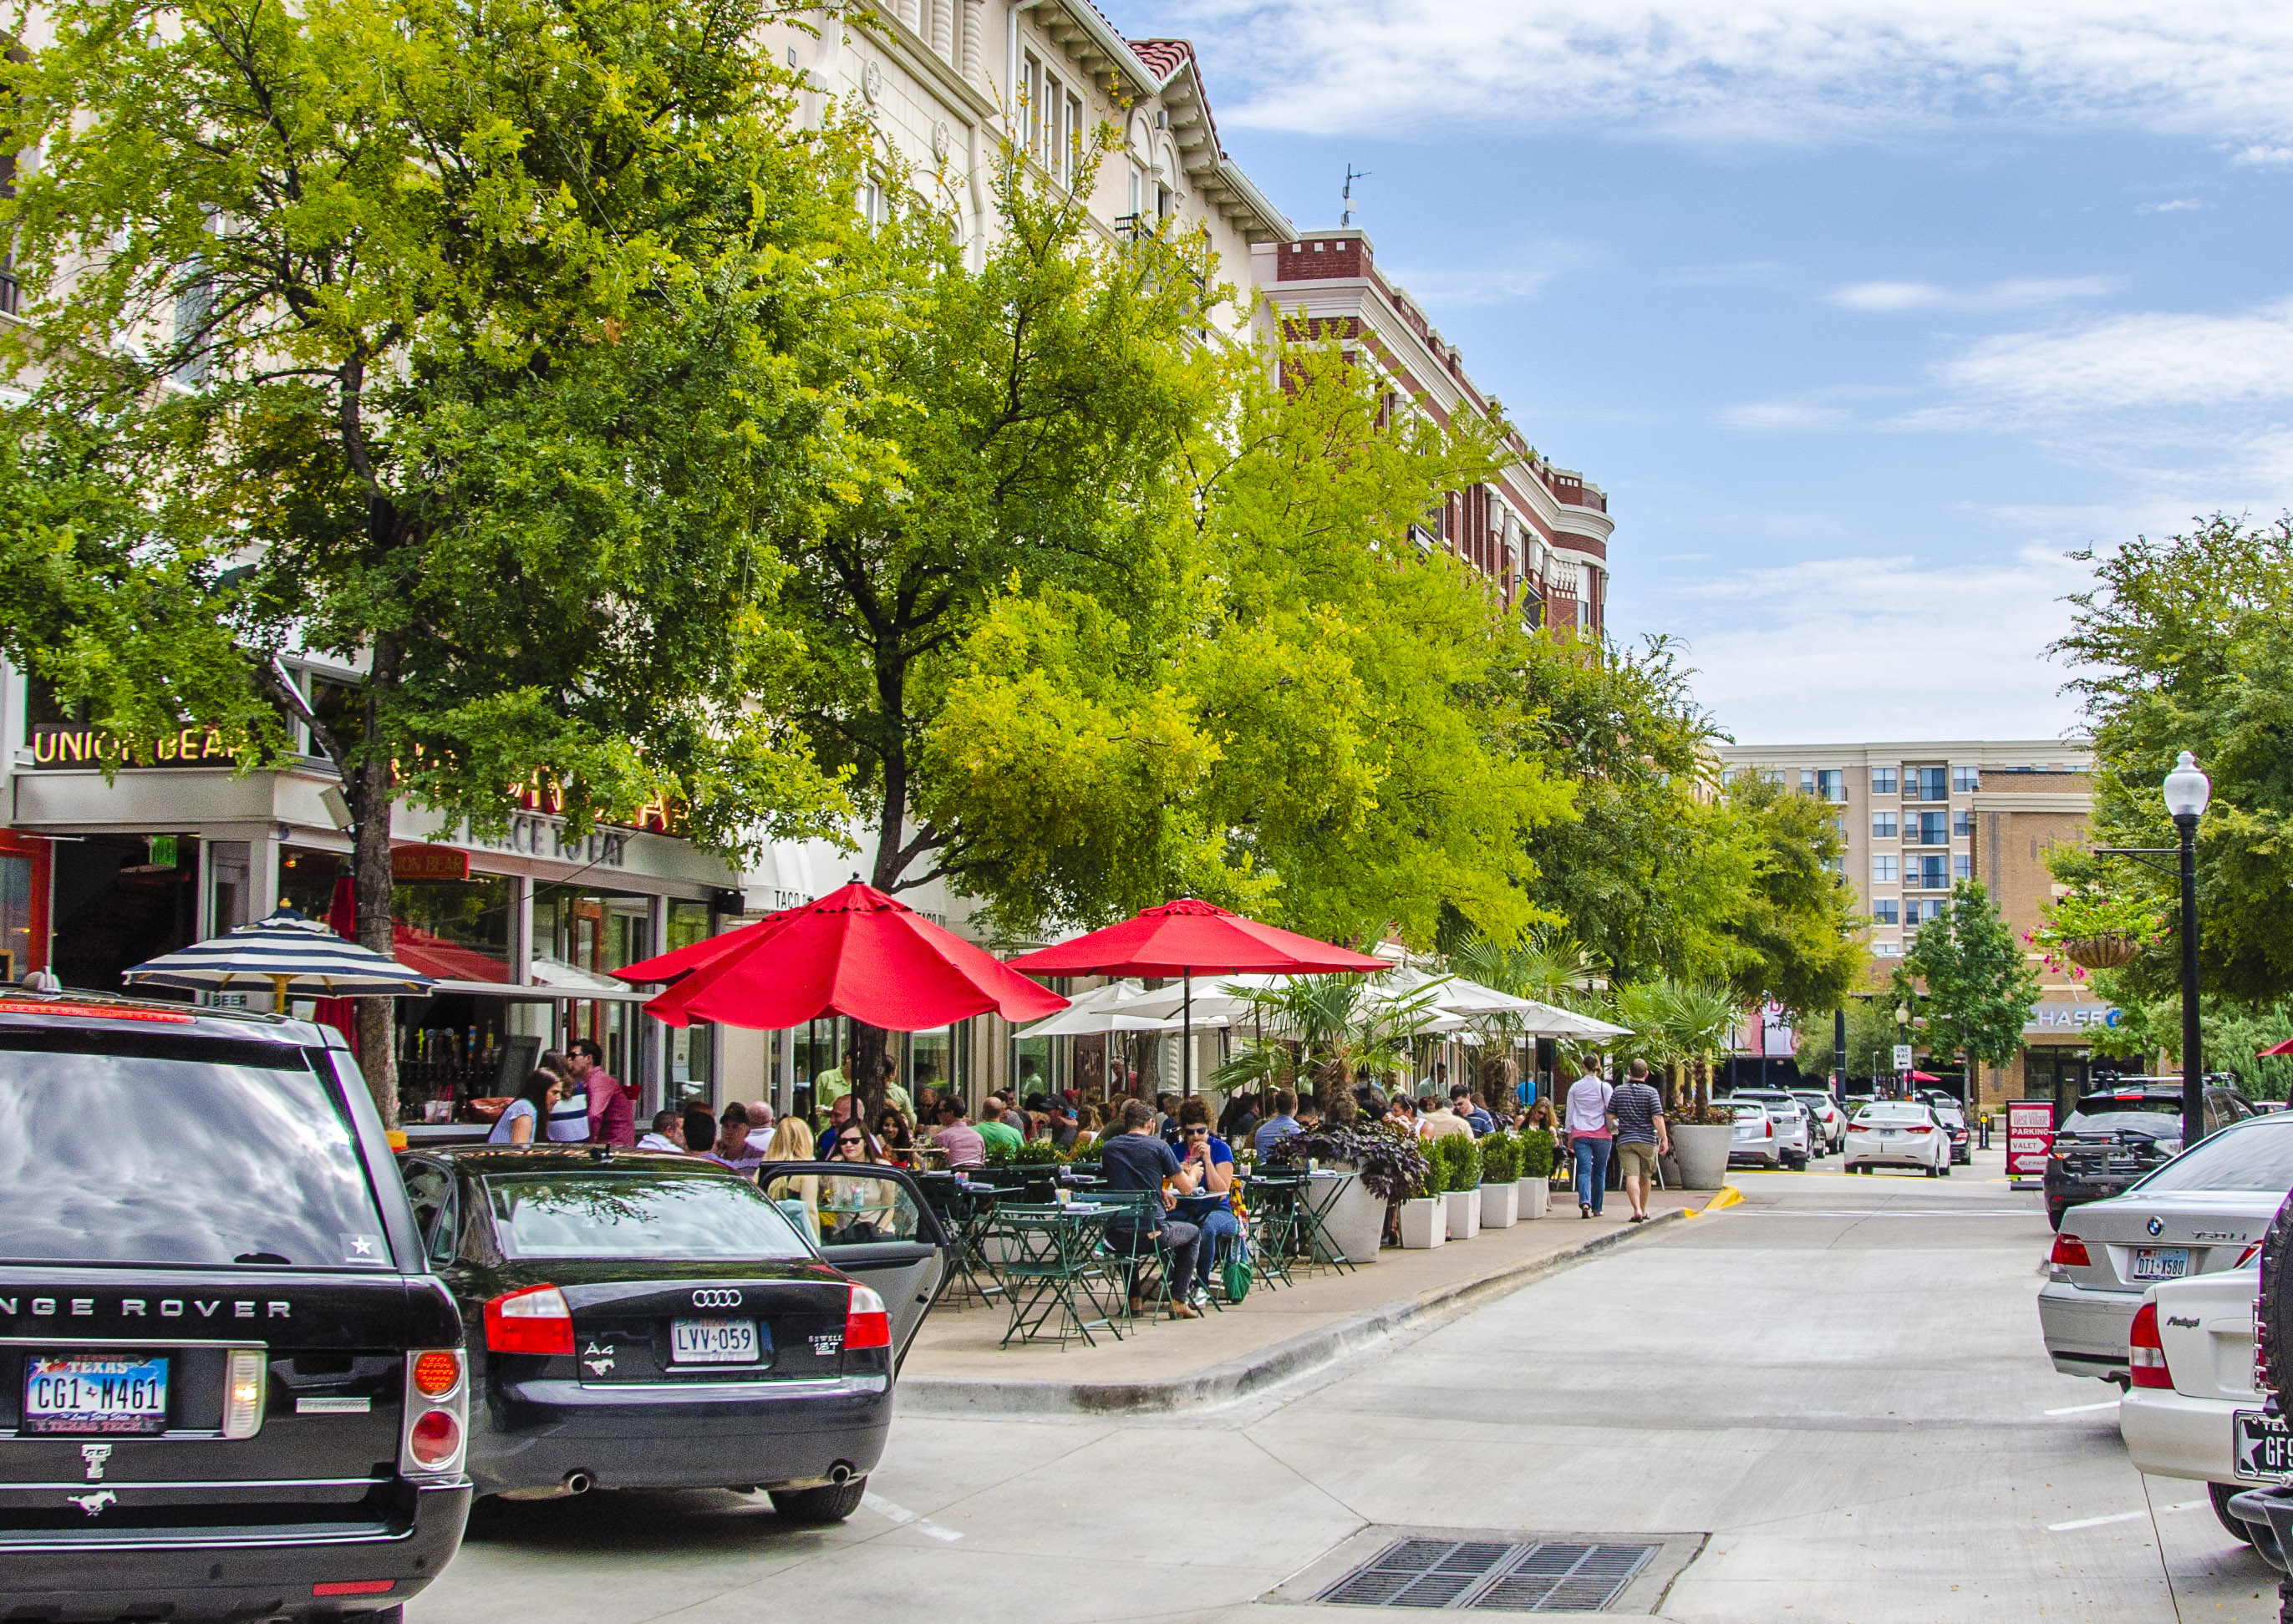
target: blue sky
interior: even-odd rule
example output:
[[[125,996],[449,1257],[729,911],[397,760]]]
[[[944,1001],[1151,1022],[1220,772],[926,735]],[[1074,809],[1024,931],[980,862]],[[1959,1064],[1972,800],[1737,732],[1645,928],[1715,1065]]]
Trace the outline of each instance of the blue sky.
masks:
[[[2078,723],[2046,649],[2086,579],[2069,551],[2174,529],[2216,508],[2273,518],[2293,497],[2293,12],[2194,0],[2171,8],[2086,4],[1741,4],[1303,0],[1114,4],[1106,7],[1127,33],[1195,39],[1227,149],[1302,229],[1335,224],[1345,165],[1372,171],[1356,195],[1381,267],[1410,288],[1536,446],[1607,488],[1616,522],[1612,629],[1684,639],[1706,701],[1743,741],[2057,736]]]

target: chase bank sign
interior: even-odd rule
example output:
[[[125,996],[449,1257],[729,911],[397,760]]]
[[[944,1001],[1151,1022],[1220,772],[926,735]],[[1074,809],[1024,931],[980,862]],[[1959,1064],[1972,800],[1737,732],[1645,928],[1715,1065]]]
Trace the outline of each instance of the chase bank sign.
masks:
[[[2032,1014],[2023,1029],[2026,1034],[2053,1034],[2081,1032],[2095,1029],[2114,1029],[2122,1023],[2123,1013],[2113,1006],[2070,1006],[2040,1004],[2033,1006]]]

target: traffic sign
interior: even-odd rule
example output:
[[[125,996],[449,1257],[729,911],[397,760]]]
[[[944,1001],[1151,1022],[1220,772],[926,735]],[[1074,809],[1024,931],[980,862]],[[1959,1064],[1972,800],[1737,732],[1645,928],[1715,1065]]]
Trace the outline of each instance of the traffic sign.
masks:
[[[1914,1046],[1908,1044],[1899,1044],[1893,1046],[1893,1069],[1898,1072],[1908,1072],[1912,1069],[1914,1062]]]

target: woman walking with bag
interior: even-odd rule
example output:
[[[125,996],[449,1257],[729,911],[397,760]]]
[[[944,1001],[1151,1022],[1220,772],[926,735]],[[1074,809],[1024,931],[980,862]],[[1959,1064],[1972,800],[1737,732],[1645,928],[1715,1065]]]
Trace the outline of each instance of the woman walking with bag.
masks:
[[[1601,1057],[1594,1053],[1584,1057],[1584,1074],[1571,1087],[1567,1096],[1566,1121],[1574,1162],[1574,1175],[1582,1217],[1589,1220],[1600,1215],[1615,1128],[1609,1108],[1614,1091],[1601,1076]]]

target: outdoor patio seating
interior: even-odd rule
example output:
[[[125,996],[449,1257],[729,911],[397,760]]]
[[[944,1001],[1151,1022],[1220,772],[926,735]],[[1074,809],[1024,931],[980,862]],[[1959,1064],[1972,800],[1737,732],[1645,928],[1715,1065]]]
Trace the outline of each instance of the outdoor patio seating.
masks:
[[[1092,1331],[1104,1330],[1120,1339],[1121,1331],[1105,1293],[1116,1289],[1106,1268],[1101,1244],[1108,1210],[1054,1205],[1007,1205],[998,1212],[995,1229],[1010,1248],[1001,1268],[1011,1301],[1011,1319],[1001,1345],[1055,1338],[1062,1347],[1077,1336],[1088,1345],[1097,1345]]]

